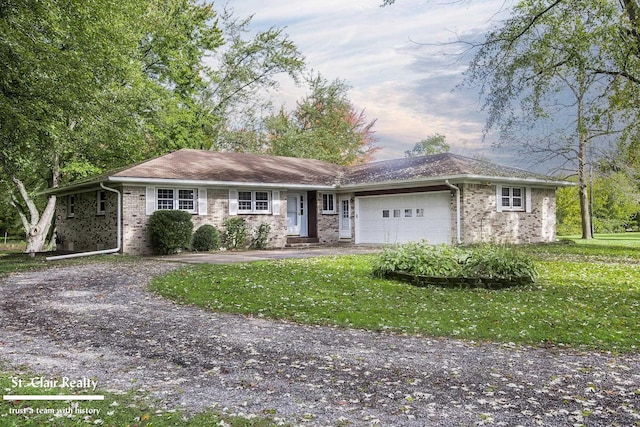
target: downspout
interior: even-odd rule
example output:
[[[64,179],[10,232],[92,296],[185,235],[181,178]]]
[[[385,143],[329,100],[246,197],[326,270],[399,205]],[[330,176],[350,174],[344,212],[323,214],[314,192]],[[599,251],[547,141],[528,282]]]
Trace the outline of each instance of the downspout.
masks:
[[[458,245],[462,244],[461,235],[461,214],[460,195],[460,191],[459,187],[451,184],[449,180],[445,180],[445,183],[448,187],[456,192],[456,235],[457,243]]]
[[[121,215],[122,196],[119,190],[107,187],[100,181],[100,187],[107,191],[113,192],[117,194],[117,247],[112,249],[101,250],[55,256],[46,257],[46,261],[51,261],[74,258],[88,256],[116,253],[120,251],[122,242]]]

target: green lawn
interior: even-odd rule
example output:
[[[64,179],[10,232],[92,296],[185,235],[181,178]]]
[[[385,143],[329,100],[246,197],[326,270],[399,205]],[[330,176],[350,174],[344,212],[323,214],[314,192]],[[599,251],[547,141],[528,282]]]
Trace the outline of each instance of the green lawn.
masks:
[[[373,278],[370,273],[374,255],[367,255],[286,260],[230,265],[203,265],[184,268],[152,282],[151,288],[162,295],[184,303],[197,305],[210,310],[289,320],[305,323],[334,325],[383,331],[540,345],[557,345],[622,352],[638,351],[640,337],[640,237],[624,247],[598,242],[583,244],[534,245],[523,248],[537,258],[540,277],[534,285],[497,291],[460,289],[418,288],[398,281]]]
[[[0,424],[7,427],[74,426],[96,425],[149,427],[178,426],[194,427],[222,425],[239,426],[271,426],[275,423],[267,418],[252,418],[230,417],[210,412],[202,413],[189,418],[180,410],[163,410],[161,405],[156,406],[148,401],[145,396],[132,393],[122,394],[107,393],[99,390],[52,387],[27,387],[32,378],[43,378],[48,381],[57,379],[39,375],[13,372],[9,373],[0,373],[0,387],[5,395],[31,395],[35,394],[46,395],[103,395],[105,400],[97,401],[23,401],[0,400]],[[18,387],[18,380],[23,380],[23,385]]]

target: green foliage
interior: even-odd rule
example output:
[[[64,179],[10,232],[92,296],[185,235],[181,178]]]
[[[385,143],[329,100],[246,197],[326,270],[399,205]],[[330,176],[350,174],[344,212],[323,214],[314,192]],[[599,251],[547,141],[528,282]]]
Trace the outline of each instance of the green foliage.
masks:
[[[475,278],[485,278],[507,280],[520,280],[524,279],[528,282],[534,282],[537,277],[537,273],[534,261],[530,256],[512,247],[496,246],[481,246],[471,250],[462,265],[461,275],[464,277]]]
[[[205,93],[206,104],[221,119],[216,126],[211,148],[220,151],[232,151],[249,152],[260,151],[263,147],[263,132],[255,130],[263,127],[260,119],[265,111],[271,110],[271,102],[264,96],[279,86],[277,75],[287,75],[297,83],[304,68],[304,57],[282,29],[270,28],[254,32],[249,27],[252,18],[238,19],[225,9],[221,14],[221,25],[226,43],[224,47],[213,52],[213,59],[217,64],[216,68],[208,71],[209,87]],[[252,37],[246,36],[253,33]]]
[[[192,246],[193,250],[202,252],[215,250],[219,250],[221,245],[219,231],[213,226],[209,224],[206,224],[199,227],[194,234],[192,242]]]
[[[257,229],[254,232],[253,238],[251,242],[251,248],[254,249],[263,250],[267,248],[269,240],[269,234],[272,227],[267,223],[261,223]]]
[[[448,153],[450,150],[450,146],[445,142],[446,136],[436,133],[417,143],[414,146],[411,150],[405,151],[405,157],[412,157]]]
[[[267,141],[269,154],[284,156],[312,158],[338,164],[348,165],[367,161],[376,150],[372,128],[376,122],[367,120],[364,111],[357,111],[347,97],[348,86],[342,81],[336,80],[330,82],[319,75],[309,80],[309,94],[297,104],[297,108],[290,114],[283,111],[264,120],[268,135]]]
[[[245,218],[235,216],[228,218],[224,221],[225,232],[224,237],[224,244],[227,249],[242,249],[245,247],[247,236],[247,230]]]
[[[593,181],[593,205],[594,227],[596,233],[608,233],[623,232],[627,229],[633,227],[640,212],[640,191],[634,181],[626,174],[619,172],[597,177]],[[557,235],[571,235],[580,233],[580,211],[577,187],[567,187],[556,190]]]
[[[535,281],[536,275],[535,265],[529,256],[520,252],[514,248],[489,245],[463,248],[443,245],[437,246],[430,245],[425,241],[415,243],[409,243],[385,248],[374,263],[373,272],[374,276],[383,277],[389,273],[400,272],[421,276],[451,278],[456,277],[508,280],[519,281],[523,283]]]
[[[388,273],[398,271],[411,273],[419,275],[439,277],[450,277],[458,275],[460,271],[461,264],[468,255],[460,249],[456,247],[445,245],[431,245],[425,241],[413,242],[400,245],[385,247],[383,251],[375,261],[373,271],[374,275],[381,277]]]
[[[193,225],[190,213],[180,210],[157,210],[149,217],[148,226],[148,230],[151,240],[152,247],[155,253],[162,255],[174,253],[182,249],[188,248],[191,238],[193,230]]]

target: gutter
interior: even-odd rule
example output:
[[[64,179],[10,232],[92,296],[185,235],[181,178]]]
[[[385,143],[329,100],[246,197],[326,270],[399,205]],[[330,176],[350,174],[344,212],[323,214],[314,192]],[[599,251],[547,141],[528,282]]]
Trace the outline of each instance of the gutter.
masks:
[[[122,242],[122,228],[121,224],[122,214],[121,212],[122,198],[120,191],[107,187],[100,181],[100,187],[107,191],[113,192],[117,194],[117,247],[110,249],[78,253],[56,256],[46,257],[46,261],[51,261],[96,255],[109,254],[117,253],[121,250]]]
[[[448,187],[456,192],[456,236],[458,245],[462,244],[461,235],[461,216],[460,195],[460,191],[459,187],[451,184],[449,180],[445,180],[445,183]]]

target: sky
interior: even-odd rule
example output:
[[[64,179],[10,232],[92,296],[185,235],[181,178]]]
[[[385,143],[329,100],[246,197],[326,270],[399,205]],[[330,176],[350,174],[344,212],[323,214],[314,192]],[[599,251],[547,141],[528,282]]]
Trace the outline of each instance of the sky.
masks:
[[[491,148],[492,135],[482,142],[485,115],[481,111],[479,88],[457,89],[472,56],[452,55],[462,50],[461,46],[443,45],[459,39],[478,40],[491,28],[507,17],[509,0],[397,0],[395,5],[380,8],[381,0],[231,0],[227,4],[238,17],[253,15],[252,29],[283,28],[305,57],[307,66],[329,80],[342,79],[352,87],[347,95],[358,110],[364,109],[368,119],[378,118],[375,127],[377,143],[381,148],[375,156],[376,160],[399,158],[417,142],[436,133],[445,135],[452,152],[473,157],[481,157],[501,163],[520,166],[512,155]],[[291,110],[307,91],[306,87],[283,83],[279,92],[274,98],[275,105]]]

